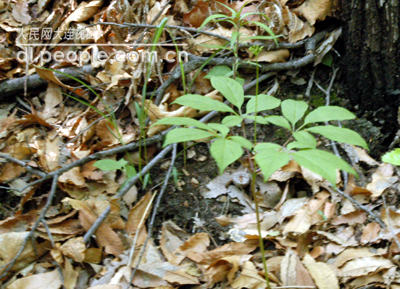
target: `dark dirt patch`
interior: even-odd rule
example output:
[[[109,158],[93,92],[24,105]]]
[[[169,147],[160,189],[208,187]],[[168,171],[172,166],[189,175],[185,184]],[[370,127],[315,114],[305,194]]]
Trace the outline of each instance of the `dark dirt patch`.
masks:
[[[229,229],[220,226],[214,219],[222,214],[241,215],[240,211],[243,207],[231,202],[227,207],[224,201],[219,201],[215,199],[204,199],[202,193],[207,190],[206,185],[214,178],[218,176],[218,170],[215,162],[210,155],[207,144],[202,143],[192,147],[196,153],[195,157],[186,160],[186,166],[185,168],[183,154],[176,159],[176,167],[179,174],[177,185],[171,180],[159,209],[155,224],[154,232],[160,232],[163,221],[170,220],[182,228],[189,233],[206,232],[212,236],[218,245],[221,245],[221,239],[225,239],[225,232]],[[166,172],[158,167],[152,172],[154,179],[154,183],[163,182],[164,178]],[[207,160],[203,161],[196,160],[200,156],[206,156]],[[191,180],[194,178],[200,183],[198,185]],[[189,175],[184,174],[183,169],[185,169]]]

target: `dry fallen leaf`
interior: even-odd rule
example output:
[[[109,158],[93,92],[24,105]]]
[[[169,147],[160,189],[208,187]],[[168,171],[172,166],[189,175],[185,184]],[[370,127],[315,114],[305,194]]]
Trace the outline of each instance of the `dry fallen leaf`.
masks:
[[[60,289],[63,284],[58,269],[56,269],[48,273],[36,274],[31,276],[25,277],[18,279],[8,286],[7,285],[7,289],[40,289],[44,288],[49,289]]]
[[[304,267],[299,258],[292,250],[288,250],[284,258],[282,259],[280,271],[280,277],[283,286],[316,286],[308,271]]]
[[[102,223],[97,230],[95,234],[97,243],[101,246],[104,247],[107,253],[110,253],[116,256],[121,255],[125,248],[119,236],[111,229],[109,225]],[[67,198],[62,201],[71,204],[73,208],[79,210],[79,218],[83,226],[86,231],[91,227],[98,217],[93,211],[87,202],[83,201],[76,200],[69,198]]]
[[[303,262],[309,272],[314,280],[316,285],[320,289],[340,289],[338,279],[335,273],[329,264],[324,263],[320,262],[316,262],[309,254],[306,254],[302,262]]]
[[[14,258],[21,248],[25,238],[28,236],[29,232],[11,232],[11,233],[0,234],[0,273],[4,271],[9,262]],[[47,250],[49,242],[45,242],[40,244],[28,242],[25,247],[22,253],[15,263],[11,269],[12,272],[17,271],[25,267],[35,260],[41,257]]]
[[[324,20],[330,13],[332,8],[333,0],[307,0],[297,9],[296,9],[298,13],[307,19],[308,23],[312,26],[314,26],[315,22],[318,20]]]
[[[14,19],[23,24],[29,24],[31,20],[31,16],[29,14],[28,10],[29,8],[28,3],[29,2],[21,0],[23,1],[17,1],[12,11],[12,15]]]
[[[76,237],[78,238],[74,238],[70,239],[61,246],[60,249],[63,254],[64,255],[71,258],[75,261],[81,263],[84,261],[85,257],[86,246],[84,242],[83,237]]]
[[[340,273],[340,277],[351,278],[369,275],[367,274],[378,272],[382,270],[391,268],[397,266],[389,260],[381,257],[375,256],[377,257],[363,257],[354,259],[349,261],[341,267]]]

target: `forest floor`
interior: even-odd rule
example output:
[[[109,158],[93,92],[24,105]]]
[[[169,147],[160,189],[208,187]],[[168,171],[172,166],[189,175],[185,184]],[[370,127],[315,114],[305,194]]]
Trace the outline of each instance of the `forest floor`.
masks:
[[[260,113],[264,120],[271,116],[287,116],[279,106],[286,101],[306,106],[299,119],[329,105],[340,111],[342,106],[357,115],[366,114],[348,103],[339,67],[341,55],[333,48],[342,31],[339,27],[329,25],[338,23],[335,1],[310,0],[300,1],[279,1],[271,7],[258,1],[133,1],[86,1],[11,2],[0,9],[0,38],[7,42],[0,54],[0,173],[0,277],[2,289],[32,289],[40,287],[52,289],[195,288],[253,289],[270,288],[317,288],[324,289],[355,288],[400,288],[400,251],[399,168],[381,161],[381,156],[389,150],[393,129],[384,127],[375,119],[333,117],[325,122],[357,131],[369,146],[369,152],[358,143],[334,142],[322,136],[315,137],[315,145],[326,153],[337,149],[336,158],[348,162],[359,177],[334,169],[334,180],[322,177],[333,164],[319,159],[312,160],[320,170],[310,169],[291,158],[264,179],[267,168],[253,169],[258,151],[246,148],[246,143],[238,148],[245,153],[233,161],[227,155],[221,171],[221,158],[209,152],[214,142],[200,136],[165,147],[167,126],[152,127],[155,121],[175,117],[192,119],[185,126],[192,127],[194,121],[213,114],[207,123],[220,129],[227,114],[210,112],[172,103],[184,95],[193,94],[199,99],[230,100],[228,111],[233,108],[235,91],[228,95],[215,88],[208,74],[217,73],[248,91],[248,102],[262,94],[280,104]],[[284,125],[258,124],[248,117],[241,128],[235,125],[228,129],[227,137],[243,135],[255,143],[272,143],[285,149],[293,134]],[[93,60],[89,64],[54,60],[42,68],[38,60],[44,45],[52,54],[101,50],[111,56],[104,62]],[[22,36],[45,24],[67,36],[70,27],[87,29],[91,39],[28,39]],[[125,52],[145,51],[153,41],[162,61],[157,64],[110,61],[118,51],[115,45]],[[231,42],[236,32],[231,22],[202,24],[209,14],[229,15],[231,8],[237,11],[244,7],[238,15],[244,17],[237,42]],[[176,50],[174,43],[184,46],[189,55],[187,63],[168,62],[167,54]],[[34,43],[32,63],[17,62],[16,53]],[[251,47],[264,48],[256,58]],[[279,45],[267,38],[279,34]],[[251,42],[239,41],[244,36],[254,37]],[[239,46],[237,52],[221,45]],[[273,23],[258,15],[261,10]],[[72,68],[63,75],[55,72]],[[142,109],[146,104],[149,121]],[[256,74],[261,79],[256,90]],[[139,39],[139,45],[127,44]],[[241,66],[235,70],[239,58]],[[225,155],[227,148],[218,152]]]

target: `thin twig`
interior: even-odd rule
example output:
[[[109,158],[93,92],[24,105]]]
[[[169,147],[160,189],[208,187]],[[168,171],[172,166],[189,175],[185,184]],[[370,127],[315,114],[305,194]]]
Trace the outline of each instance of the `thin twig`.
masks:
[[[93,224],[85,234],[83,238],[85,244],[88,243],[91,237],[96,231],[99,227],[104,221],[107,217],[108,215],[111,211],[111,207],[109,204],[108,206],[96,220]]]
[[[0,158],[4,158],[5,159],[9,162],[11,162],[19,165],[25,169],[29,172],[33,174],[37,175],[43,178],[46,177],[47,174],[33,168],[23,161],[17,159],[8,155],[0,153]]]
[[[41,221],[41,222],[45,228],[47,234],[51,242],[53,248],[55,248],[55,244],[54,239],[48,226],[47,223],[43,218]]]
[[[308,84],[305,94],[305,97],[310,98],[311,96],[311,91],[314,81],[315,75],[317,68],[316,66],[315,68],[314,68],[309,81]]]
[[[380,218],[368,208],[360,203],[350,196],[345,193],[339,189],[331,187],[325,187],[329,190],[333,190],[335,191],[347,199],[351,202],[358,208],[365,211],[366,212],[383,228],[386,228],[386,226]]]

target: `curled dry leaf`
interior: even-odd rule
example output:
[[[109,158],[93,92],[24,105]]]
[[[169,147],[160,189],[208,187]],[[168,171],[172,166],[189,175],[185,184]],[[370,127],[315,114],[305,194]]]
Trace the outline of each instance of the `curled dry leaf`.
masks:
[[[386,189],[390,187],[398,181],[398,177],[397,176],[393,176],[394,172],[393,166],[390,164],[385,163],[381,165],[380,165],[376,172],[372,174],[372,182],[367,185],[366,189],[372,192],[372,195],[373,199],[377,199]]]
[[[349,261],[353,260],[360,257],[360,256],[365,257],[372,257],[378,255],[368,248],[349,248],[340,253],[336,259],[332,264],[334,266],[338,268],[342,267],[345,264]]]
[[[126,224],[126,230],[132,235],[136,234],[137,230],[140,229],[139,226],[140,224],[144,225],[144,220],[146,220],[149,215],[151,210],[147,209],[152,199],[152,194],[153,193],[149,192],[144,196],[143,196],[141,200],[130,210],[127,223]]]
[[[56,77],[54,72],[46,69],[43,69],[36,67],[36,73],[43,79],[58,85],[67,89],[83,97],[87,95],[87,93],[84,89],[80,88],[75,88],[71,86],[67,85],[63,83]]]
[[[275,63],[286,62],[290,55],[290,51],[286,49],[279,49],[281,50],[267,51],[261,51],[261,52],[257,57],[253,56],[251,60],[251,61],[255,61],[271,63]]]
[[[285,23],[288,29],[287,37],[289,42],[294,43],[307,37],[311,37],[314,34],[315,28],[311,26],[308,22],[305,22],[299,18],[296,14],[289,10],[288,6],[284,6],[283,9],[283,13],[286,14],[286,19]]]
[[[70,239],[61,246],[60,249],[64,256],[70,257],[71,258],[75,261],[81,263],[84,261],[85,257],[86,246],[84,242],[83,237],[76,237],[78,238],[74,238]]]
[[[240,266],[243,266],[244,262],[249,261],[252,257],[252,255],[238,255],[232,256],[225,257],[215,261],[205,270],[205,274],[207,278],[208,287],[212,287],[216,283],[223,281],[227,278],[229,285],[233,281],[237,273],[240,269]]]
[[[296,11],[305,18],[306,18],[308,22],[311,26],[315,26],[314,25],[317,20],[323,20],[327,17],[326,16],[330,15],[332,8],[333,0],[306,0]]]
[[[266,280],[258,274],[258,270],[257,269],[253,263],[249,261],[245,261],[243,265],[241,274],[231,283],[231,287],[235,289],[247,288],[250,289],[265,288],[266,284]]]
[[[340,277],[348,278],[352,278],[361,276],[365,276],[371,273],[377,272],[381,271],[385,269],[389,269],[396,266],[393,262],[385,258],[374,256],[376,257],[366,257],[356,258],[348,262],[343,266],[340,271]]]
[[[289,222],[285,227],[283,231],[285,233],[293,232],[298,233],[303,233],[307,231],[311,226],[323,220],[323,217],[316,211],[324,211],[324,206],[327,200],[330,196],[329,192],[324,191],[317,194],[314,199],[312,199],[298,211],[294,217]]]
[[[173,253],[191,236],[181,229],[181,228],[171,221],[168,221],[163,223],[161,240],[160,241],[162,251],[166,259],[170,262],[174,260],[175,256]]]
[[[186,257],[190,252],[194,252],[201,253],[206,252],[207,249],[210,244],[210,239],[207,233],[199,233],[192,236],[187,240],[178,248],[173,252],[173,258],[168,260],[170,261],[169,262],[175,265],[179,265]]]
[[[357,210],[357,211],[352,212],[345,215],[342,215],[335,218],[331,223],[334,225],[345,224],[352,225],[357,224],[361,224],[365,222],[367,218],[367,215],[365,211],[361,210]]]
[[[256,240],[248,240],[244,242],[240,243],[232,243],[226,244],[216,249],[204,253],[190,252],[187,257],[196,262],[202,264],[210,264],[217,260],[228,256],[239,255],[246,255],[255,250],[258,246],[258,239]]]

